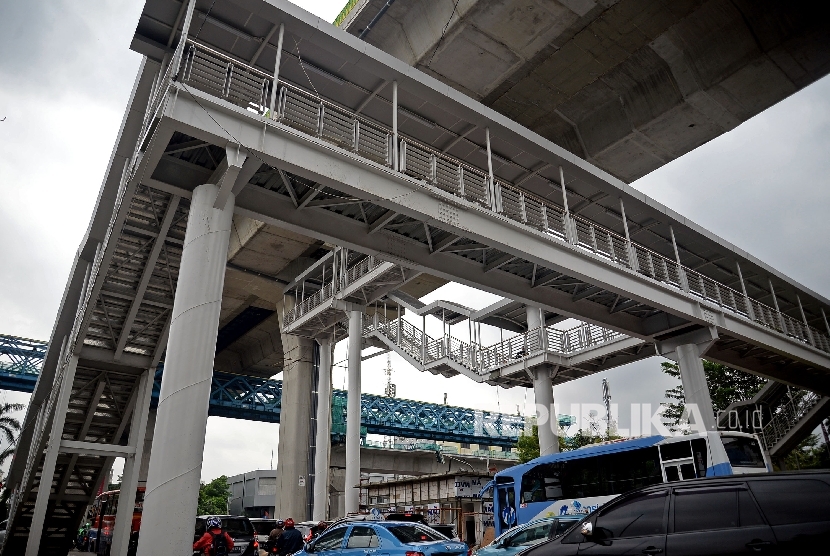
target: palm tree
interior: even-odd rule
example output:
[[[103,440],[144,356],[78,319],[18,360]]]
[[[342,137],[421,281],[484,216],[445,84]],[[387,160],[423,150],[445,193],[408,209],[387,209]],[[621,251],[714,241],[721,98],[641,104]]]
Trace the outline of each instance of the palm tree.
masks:
[[[0,406],[0,442],[4,439],[8,442],[8,446],[0,452],[0,467],[11,456],[14,454],[16,441],[16,433],[20,431],[21,425],[18,420],[10,415],[11,413],[23,410],[26,405],[18,403],[5,403]]]

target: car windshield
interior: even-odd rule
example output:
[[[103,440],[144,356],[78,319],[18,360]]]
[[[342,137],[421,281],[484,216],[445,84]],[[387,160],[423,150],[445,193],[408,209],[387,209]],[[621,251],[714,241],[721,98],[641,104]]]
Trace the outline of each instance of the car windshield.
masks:
[[[250,521],[253,527],[257,534],[264,535],[270,534],[270,531],[274,529],[276,524],[275,519],[270,521]]]
[[[446,540],[441,534],[426,527],[415,524],[410,525],[401,525],[389,526],[388,529],[397,539],[403,543],[413,543],[428,542]]]
[[[760,447],[758,443],[754,438],[748,437],[733,437],[725,436],[721,438],[731,465],[738,467],[745,467],[764,468],[766,467]]]
[[[227,532],[231,537],[244,536],[250,536],[254,534],[251,524],[248,519],[242,518],[223,518],[221,519],[223,531]]]

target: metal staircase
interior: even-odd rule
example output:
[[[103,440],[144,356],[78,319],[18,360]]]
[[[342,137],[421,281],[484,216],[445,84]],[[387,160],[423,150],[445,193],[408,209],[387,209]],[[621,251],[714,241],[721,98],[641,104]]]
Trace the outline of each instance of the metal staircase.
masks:
[[[811,433],[820,422],[830,414],[830,397],[824,396],[805,390],[799,390],[791,393],[776,409],[769,422],[765,423],[760,436],[771,457],[783,456],[794,448]]]
[[[423,329],[402,318],[384,319],[385,311],[376,311],[364,319],[364,336],[376,345],[396,352],[416,368],[449,377],[461,374],[473,380],[506,387],[531,385],[528,371],[540,366],[555,367],[558,371],[553,383],[560,383],[629,361],[633,349],[644,357],[654,355],[652,350],[640,340],[586,323],[564,330],[549,326],[519,334],[491,346],[483,346],[462,341],[449,334],[437,339],[427,335]],[[602,365],[595,365],[595,359],[602,359]]]
[[[718,415],[718,419],[720,428],[736,430],[757,434],[771,457],[778,458],[787,454],[809,435],[822,420],[830,415],[830,398],[807,390],[796,389],[775,381],[770,381],[751,399],[733,403]]]

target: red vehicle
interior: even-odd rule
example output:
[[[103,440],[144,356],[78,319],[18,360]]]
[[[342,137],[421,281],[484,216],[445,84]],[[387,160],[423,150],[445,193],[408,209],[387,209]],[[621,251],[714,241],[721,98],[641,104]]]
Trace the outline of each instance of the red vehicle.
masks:
[[[91,529],[89,533],[90,541],[90,549],[100,555],[108,556],[110,553],[120,490],[112,490],[98,495],[93,503],[90,514]],[[130,534],[130,540],[128,554],[135,554],[136,551],[145,491],[145,487],[138,487],[136,494],[135,505],[133,513]]]

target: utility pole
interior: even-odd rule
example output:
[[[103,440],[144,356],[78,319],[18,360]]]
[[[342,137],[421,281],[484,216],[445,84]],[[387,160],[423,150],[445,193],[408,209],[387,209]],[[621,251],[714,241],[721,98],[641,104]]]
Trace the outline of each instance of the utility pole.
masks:
[[[612,436],[616,432],[615,427],[615,423],[613,423],[611,411],[611,402],[610,385],[605,377],[602,381],[602,392],[603,400],[606,410],[606,417],[607,429],[606,433],[608,437]]]

